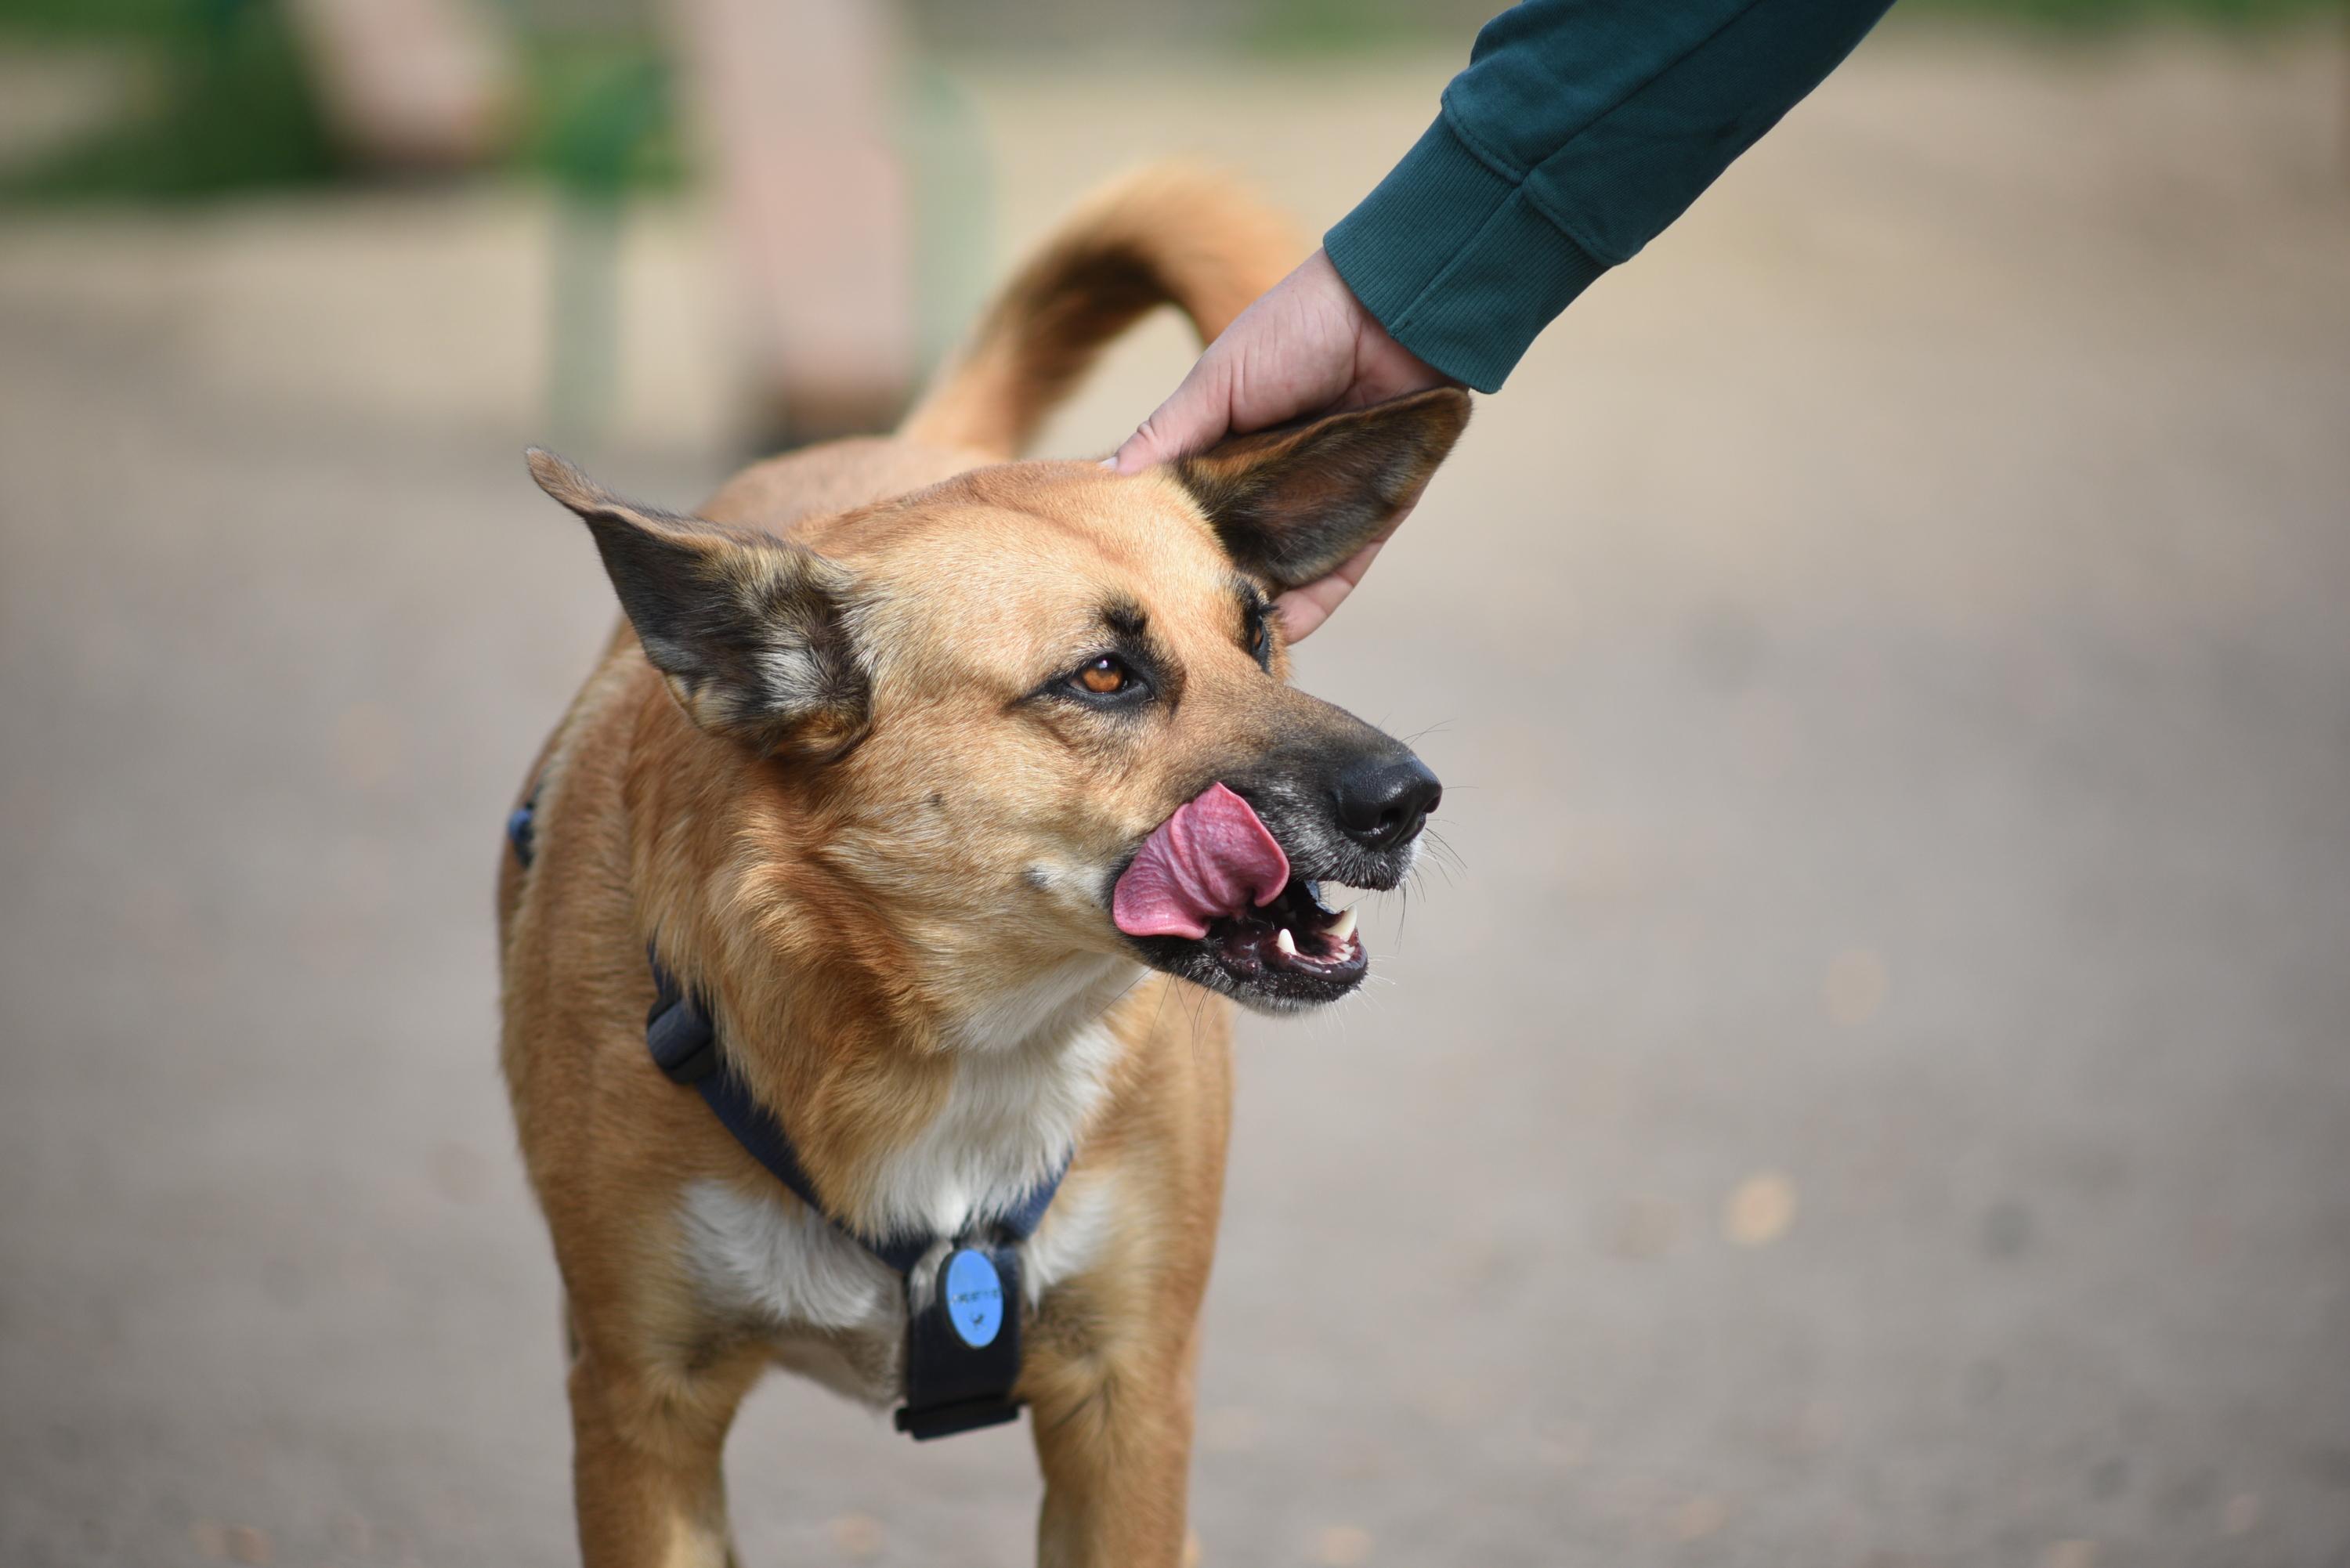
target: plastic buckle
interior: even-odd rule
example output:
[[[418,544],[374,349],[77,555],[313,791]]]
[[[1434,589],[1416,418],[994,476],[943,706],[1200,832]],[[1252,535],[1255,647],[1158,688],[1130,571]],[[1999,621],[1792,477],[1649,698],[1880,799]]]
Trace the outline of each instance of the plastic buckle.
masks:
[[[535,826],[536,794],[535,791],[533,797],[510,812],[506,826],[506,834],[519,864],[527,870],[535,858]]]
[[[682,1085],[695,1085],[713,1075],[719,1068],[715,1030],[706,1012],[682,995],[658,999],[646,1025],[646,1044],[657,1065],[672,1083]]]
[[[983,1397],[917,1410],[910,1407],[900,1407],[893,1414],[896,1429],[920,1440],[927,1440],[1017,1420],[1021,1407],[1006,1399]]]

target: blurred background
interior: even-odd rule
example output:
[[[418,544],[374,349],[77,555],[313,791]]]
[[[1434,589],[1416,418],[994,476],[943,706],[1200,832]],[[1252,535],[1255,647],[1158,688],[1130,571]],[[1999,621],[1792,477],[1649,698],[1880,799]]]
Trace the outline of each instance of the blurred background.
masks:
[[[1207,1563],[2345,1565],[2350,1551],[2350,25],[2294,0],[1912,0],[1664,237],[1572,308],[1496,397],[1362,594],[1299,655],[1302,682],[1409,736],[1445,778],[1448,862],[1377,914],[1373,992],[1313,1022],[1244,1021],[1233,1178],[1208,1323],[1193,1514]],[[506,802],[615,614],[588,540],[526,481],[520,447],[551,441],[623,491],[685,507],[761,447],[882,421],[1011,259],[1098,181],[1172,152],[1230,165],[1319,232],[1411,143],[1482,19],[1473,4],[931,0],[897,9],[809,0],[0,0],[0,1563],[555,1564],[572,1553],[556,1281],[495,1076],[491,890]],[[780,1379],[750,1402],[729,1461],[747,1562],[1012,1564],[1027,1559],[1037,1483],[1018,1428],[919,1448],[810,1386]],[[1050,433],[1046,453],[1104,452],[1176,381],[1191,348],[1171,317],[1141,331]]]

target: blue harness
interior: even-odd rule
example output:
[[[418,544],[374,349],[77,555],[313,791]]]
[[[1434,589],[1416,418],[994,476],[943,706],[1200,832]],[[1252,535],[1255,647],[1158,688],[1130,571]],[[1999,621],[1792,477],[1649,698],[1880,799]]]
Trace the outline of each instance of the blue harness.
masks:
[[[726,1066],[715,1024],[706,1006],[676,981],[648,946],[655,998],[644,1028],[648,1050],[657,1066],[673,1084],[696,1089],[727,1133],[799,1200],[902,1277],[908,1304],[907,1402],[893,1417],[898,1429],[923,1440],[1016,1419],[1019,1405],[1011,1394],[1020,1369],[1021,1248],[1040,1223],[1066,1171],[1066,1162],[1010,1210],[983,1226],[974,1220],[956,1238],[917,1232],[874,1238],[851,1228],[826,1210],[782,1124]],[[534,861],[536,793],[507,819],[507,837],[525,870]],[[916,1272],[941,1241],[952,1242],[933,1273],[928,1308],[913,1311]]]

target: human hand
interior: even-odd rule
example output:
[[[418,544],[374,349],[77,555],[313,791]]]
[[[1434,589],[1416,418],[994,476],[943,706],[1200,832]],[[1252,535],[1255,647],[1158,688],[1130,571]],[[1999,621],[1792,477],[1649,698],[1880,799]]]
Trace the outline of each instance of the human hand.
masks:
[[[1302,416],[1340,411],[1454,382],[1401,346],[1361,305],[1320,249],[1248,307],[1206,348],[1178,389],[1122,443],[1111,462],[1120,473],[1131,473],[1202,449],[1232,434],[1243,434]],[[1311,634],[1357,585],[1388,536],[1409,512],[1399,512],[1383,534],[1327,576],[1284,592],[1276,602],[1289,640],[1297,641]]]

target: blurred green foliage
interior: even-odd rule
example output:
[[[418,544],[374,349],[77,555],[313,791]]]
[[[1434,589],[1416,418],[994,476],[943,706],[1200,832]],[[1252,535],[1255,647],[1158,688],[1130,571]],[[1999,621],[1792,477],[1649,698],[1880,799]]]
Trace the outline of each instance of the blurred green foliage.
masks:
[[[1468,43],[1484,18],[1501,9],[1501,0],[1270,0],[1251,9],[1241,40],[1255,51],[1286,60],[1455,43],[1465,58]],[[2085,38],[2150,24],[2174,24],[2237,30],[2291,24],[2345,11],[2349,0],[1898,0],[1896,19],[1980,20],[2024,26],[2043,34]]]
[[[2019,22],[2068,33],[2091,34],[2156,23],[2172,23],[2229,28],[2245,28],[2285,25],[2344,13],[2343,0],[1902,0],[1898,11],[1906,15],[1976,17]]]
[[[649,39],[540,39],[526,45],[528,128],[518,154],[520,165],[550,177],[568,193],[588,200],[613,200],[631,189],[675,187],[685,178],[686,160],[673,104],[671,69]]]
[[[0,30],[18,37],[156,37],[174,33],[193,22],[200,9],[228,9],[222,3],[201,7],[185,0],[0,0]]]
[[[0,181],[0,194],[18,199],[95,197],[185,197],[257,185],[296,185],[328,180],[338,172],[333,151],[303,75],[295,43],[277,8],[240,0],[0,0],[0,22],[20,35],[133,39],[161,66],[157,93],[124,119]]]
[[[46,41],[118,45],[135,50],[156,67],[157,89],[119,121],[23,169],[0,173],[0,201],[192,200],[263,188],[299,187],[364,177],[335,146],[288,19],[278,0],[0,0],[0,40],[35,47]],[[520,40],[524,77],[523,118],[507,167],[546,176],[569,193],[589,200],[613,199],[625,190],[674,186],[682,180],[685,161],[674,126],[668,60],[649,36],[525,35]]]
[[[0,0],[0,44],[37,47],[46,40],[123,47],[154,66],[158,87],[119,121],[27,167],[0,172],[0,200],[195,199],[254,189],[317,184],[361,176],[333,143],[281,0]],[[646,0],[635,29],[598,33],[530,26],[531,5],[501,5],[500,12],[517,26],[525,78],[523,121],[505,166],[550,178],[572,195],[593,201],[681,182],[687,167],[672,107],[671,66],[656,35],[657,0]],[[1231,12],[1221,28],[1202,12],[1200,41],[1291,59],[1409,47],[1465,48],[1487,8],[1477,0],[1266,0]],[[1990,18],[2076,36],[2161,20],[2247,29],[2340,13],[2343,0],[1901,0],[1898,15]],[[936,0],[906,0],[917,32],[956,30],[935,12]],[[988,7],[996,36],[1018,37],[1017,5]],[[1102,38],[1117,36],[1114,15],[1094,24]]]

